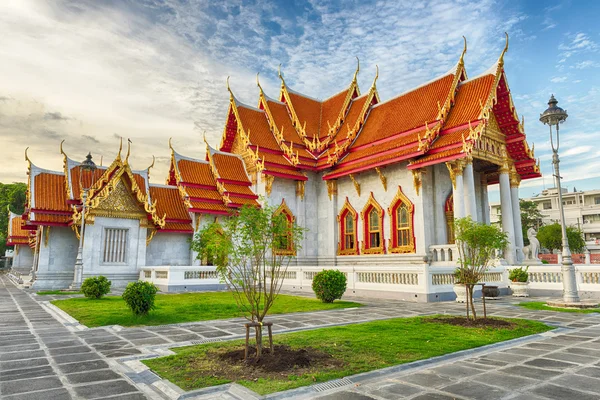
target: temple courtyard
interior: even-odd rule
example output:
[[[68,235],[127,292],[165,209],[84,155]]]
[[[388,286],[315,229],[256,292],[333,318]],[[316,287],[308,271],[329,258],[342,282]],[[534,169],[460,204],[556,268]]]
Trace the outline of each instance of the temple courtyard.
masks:
[[[18,287],[5,276],[0,276],[0,398],[8,400],[25,399],[239,399],[398,399],[600,399],[600,315],[596,313],[573,313],[530,309],[518,306],[519,300],[507,297],[488,303],[488,315],[538,321],[555,328],[545,332],[345,377],[262,396],[236,383],[186,391],[153,373],[143,361],[174,354],[171,349],[198,344],[226,342],[243,338],[242,319],[238,318],[128,328],[117,325],[88,328],[48,302],[55,299],[78,296],[41,296]],[[453,302],[421,303],[360,299],[361,307],[345,308],[273,315],[270,319],[274,324],[275,344],[279,334],[293,332],[316,332],[314,328],[351,327],[358,323],[391,321],[400,318],[434,315],[463,315],[465,306]]]

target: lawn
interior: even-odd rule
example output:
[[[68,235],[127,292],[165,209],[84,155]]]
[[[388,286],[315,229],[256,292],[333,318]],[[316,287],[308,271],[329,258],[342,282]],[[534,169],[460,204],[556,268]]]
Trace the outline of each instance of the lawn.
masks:
[[[368,371],[419,360],[547,331],[553,328],[539,322],[526,320],[508,320],[517,324],[512,329],[482,328],[468,328],[431,321],[432,317],[414,317],[372,322],[279,335],[275,335],[275,344],[288,345],[293,349],[310,348],[329,354],[333,360],[323,368],[316,368],[311,365],[285,373],[273,374],[266,379],[257,377],[248,372],[249,379],[236,379],[238,383],[260,394],[272,393]],[[215,372],[224,369],[221,354],[236,348],[241,348],[241,341],[235,341],[170,349],[177,355],[142,361],[155,372],[185,390],[190,390],[227,383],[232,381]],[[230,368],[245,371],[241,364]]]
[[[80,291],[74,292],[70,292],[58,290],[51,290],[49,291],[42,291],[35,293],[38,295],[75,295],[82,294],[82,292]]]
[[[535,302],[522,302],[517,305],[532,310],[541,310],[562,312],[575,313],[586,313],[584,314],[592,313],[596,313],[600,312],[600,308],[582,309],[561,308],[555,307],[551,307],[547,306],[545,302]]]
[[[146,317],[135,317],[124,302],[121,297],[111,296],[100,299],[75,298],[62,300],[55,300],[51,303],[68,313],[82,324],[91,327],[111,325],[134,326],[172,324],[207,320],[236,318],[243,316],[240,312],[231,293],[227,292],[205,292],[203,293],[161,294],[156,295],[156,309],[152,311]],[[271,309],[270,314],[277,314],[357,307],[362,305],[354,302],[338,301],[331,303],[323,303],[315,299],[281,294]]]

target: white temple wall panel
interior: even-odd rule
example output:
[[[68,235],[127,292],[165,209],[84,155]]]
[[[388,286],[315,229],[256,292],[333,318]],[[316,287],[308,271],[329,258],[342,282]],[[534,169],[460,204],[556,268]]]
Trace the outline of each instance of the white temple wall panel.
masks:
[[[318,174],[316,180],[321,183],[316,185],[316,201],[312,204],[317,209],[313,211],[317,216],[317,255],[319,259],[319,264],[330,265],[335,265],[335,259],[337,250],[338,234],[337,220],[338,208],[338,194],[333,194],[329,199],[328,188],[328,184],[322,180],[322,175]]]
[[[477,221],[484,222],[483,201],[482,195],[481,172],[474,172],[474,187],[475,205],[476,209]]]
[[[103,275],[113,282],[113,287],[123,287],[130,281],[137,279],[139,269],[146,264],[146,227],[140,227],[140,221],[136,219],[124,219],[96,217],[94,223],[85,227],[85,234],[83,256],[84,267],[83,272],[84,279],[90,276]],[[115,232],[126,232],[125,238],[121,236],[109,237],[111,229]]]
[[[154,237],[147,247],[146,254],[146,266],[188,266],[192,264],[190,245],[191,234],[183,233],[162,233],[158,232]]]
[[[22,274],[29,274],[32,268],[34,260],[34,253],[28,245],[15,245],[14,248],[12,263],[12,269]]]
[[[435,205],[434,203],[433,215],[435,224],[434,240],[434,244],[444,244],[448,243],[447,221],[446,222],[445,204],[446,200],[452,193],[452,184],[448,170],[442,163],[431,167],[427,172],[432,174],[433,178],[434,193],[433,193]]]
[[[72,283],[74,275],[74,267],[76,259],[79,242],[76,235],[70,227],[53,227],[49,229],[47,245],[43,234],[39,244],[38,265],[36,275],[36,280],[33,286],[36,290],[57,289],[63,289],[67,287]],[[44,227],[45,231],[49,227]]]

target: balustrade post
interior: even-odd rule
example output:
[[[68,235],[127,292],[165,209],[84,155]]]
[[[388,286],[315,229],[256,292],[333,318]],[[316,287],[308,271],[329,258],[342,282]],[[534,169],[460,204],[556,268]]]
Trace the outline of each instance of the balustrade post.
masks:
[[[589,250],[590,249],[586,249],[584,253],[585,257],[585,264],[591,264],[591,254]]]
[[[563,251],[559,250],[557,252],[557,261],[558,259],[557,263],[560,265],[562,265],[563,259],[562,252]]]

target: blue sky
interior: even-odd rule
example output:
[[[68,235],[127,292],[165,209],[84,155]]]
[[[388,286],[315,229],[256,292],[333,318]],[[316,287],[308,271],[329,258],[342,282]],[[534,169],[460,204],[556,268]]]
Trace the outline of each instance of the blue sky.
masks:
[[[145,169],[155,154],[158,163],[151,179],[162,183],[168,167],[168,137],[173,137],[174,146],[183,153],[194,156],[203,155],[202,133],[205,129],[212,145],[218,145],[227,112],[226,76],[231,75],[231,87],[241,101],[255,105],[258,98],[254,75],[260,71],[261,83],[269,95],[276,96],[278,88],[277,67],[280,63],[289,86],[316,98],[326,98],[348,85],[355,68],[355,55],[361,59],[359,83],[364,90],[371,84],[377,63],[380,69],[378,87],[383,101],[452,68],[462,51],[462,34],[468,38],[467,74],[472,77],[491,67],[503,48],[505,30],[510,34],[510,47],[505,60],[507,75],[518,113],[524,116],[526,133],[541,160],[546,178],[524,182],[521,191],[526,197],[552,185],[548,131],[538,120],[552,92],[570,115],[563,128],[561,168],[567,187],[581,189],[600,188],[600,128],[595,120],[600,99],[600,32],[594,19],[600,14],[600,2],[567,1],[547,3],[535,1],[387,1],[211,1],[174,0],[106,1],[74,1],[6,0],[0,2],[0,121],[0,140],[8,151],[0,161],[0,181],[25,181],[24,146],[30,146],[30,157],[43,168],[62,169],[57,144],[65,138],[65,151],[75,159],[83,158],[88,150],[108,161],[114,157],[120,135],[133,141],[132,165]],[[490,188],[491,202],[497,197],[496,189]]]

